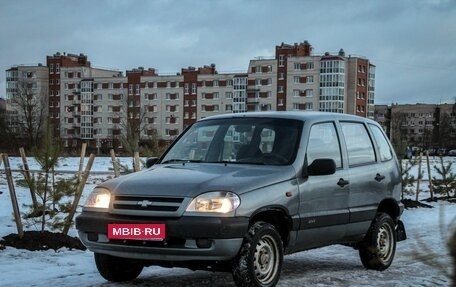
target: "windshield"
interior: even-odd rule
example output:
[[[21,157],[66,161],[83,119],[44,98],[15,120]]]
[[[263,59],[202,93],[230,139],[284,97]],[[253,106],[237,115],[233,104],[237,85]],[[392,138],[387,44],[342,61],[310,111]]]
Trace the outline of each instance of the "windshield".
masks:
[[[179,139],[170,149],[160,163],[185,162],[209,162],[213,163],[220,162],[240,163],[272,165],[287,165],[292,163],[296,155],[302,128],[302,122],[297,120],[285,119],[253,118],[233,118],[229,119],[220,119],[197,122],[183,135]]]

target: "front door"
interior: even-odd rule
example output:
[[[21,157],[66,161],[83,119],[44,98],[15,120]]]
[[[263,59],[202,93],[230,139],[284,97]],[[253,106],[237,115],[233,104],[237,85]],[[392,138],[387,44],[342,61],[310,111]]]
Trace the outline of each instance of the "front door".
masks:
[[[331,175],[315,176],[317,175],[310,175],[303,179],[299,186],[300,198],[300,205],[299,209],[300,219],[300,229],[298,233],[297,243],[299,249],[304,249],[327,245],[327,244],[337,242],[345,236],[345,231],[346,225],[349,221],[348,201],[349,197],[349,183],[348,172],[343,166],[339,137],[336,130],[334,122],[315,123],[311,128],[307,146],[306,159],[309,166],[315,159],[333,159],[336,164],[336,172]]]

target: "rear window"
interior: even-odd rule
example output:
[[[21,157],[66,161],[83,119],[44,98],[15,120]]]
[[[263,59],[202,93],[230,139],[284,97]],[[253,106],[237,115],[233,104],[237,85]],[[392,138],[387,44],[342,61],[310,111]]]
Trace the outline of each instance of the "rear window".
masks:
[[[376,126],[371,124],[369,125],[378,148],[380,156],[380,161],[385,161],[389,160],[393,158],[393,155],[390,146],[387,141],[383,133],[378,126]]]
[[[341,122],[342,130],[346,144],[348,153],[349,166],[358,165],[372,163],[376,161],[375,152],[370,137],[366,128],[363,123],[348,122]]]

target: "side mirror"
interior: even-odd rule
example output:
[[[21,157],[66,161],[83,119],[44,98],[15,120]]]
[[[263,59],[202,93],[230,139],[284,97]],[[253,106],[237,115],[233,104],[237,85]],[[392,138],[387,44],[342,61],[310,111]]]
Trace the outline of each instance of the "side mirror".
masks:
[[[150,168],[152,166],[157,162],[159,158],[157,157],[149,157],[151,158],[147,158],[146,163],[146,168]]]
[[[335,173],[336,171],[336,164],[334,160],[332,159],[316,159],[309,165],[307,169],[308,175],[330,175]]]

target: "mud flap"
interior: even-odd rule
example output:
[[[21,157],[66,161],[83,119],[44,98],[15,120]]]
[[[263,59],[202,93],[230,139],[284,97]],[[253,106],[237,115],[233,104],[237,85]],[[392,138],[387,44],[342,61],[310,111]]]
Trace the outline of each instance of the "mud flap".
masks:
[[[400,220],[397,221],[396,230],[396,240],[397,242],[402,241],[407,239],[407,237],[404,224],[402,224],[404,223]]]

